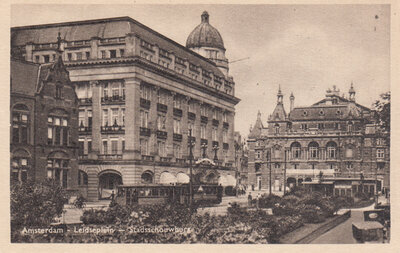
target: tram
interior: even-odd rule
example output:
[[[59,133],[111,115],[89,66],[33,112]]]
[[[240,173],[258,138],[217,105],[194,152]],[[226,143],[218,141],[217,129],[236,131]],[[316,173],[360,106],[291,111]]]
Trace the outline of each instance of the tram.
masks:
[[[118,186],[115,201],[121,205],[148,205],[168,203],[178,203],[188,205],[190,197],[190,191],[189,184],[166,185],[152,184],[142,184],[138,185],[122,185]],[[222,197],[223,187],[216,184],[198,184],[193,186],[193,199],[195,204],[201,206],[209,206],[221,203]]]

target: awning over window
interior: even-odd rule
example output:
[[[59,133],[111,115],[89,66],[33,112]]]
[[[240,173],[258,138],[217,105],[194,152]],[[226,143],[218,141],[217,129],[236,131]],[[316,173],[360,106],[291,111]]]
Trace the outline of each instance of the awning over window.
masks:
[[[161,172],[160,179],[160,184],[172,184],[177,183],[177,178],[172,174],[168,172],[163,172],[162,174]]]
[[[189,183],[190,179],[189,176],[183,173],[178,173],[177,176],[177,183],[183,183],[181,184],[188,183]]]

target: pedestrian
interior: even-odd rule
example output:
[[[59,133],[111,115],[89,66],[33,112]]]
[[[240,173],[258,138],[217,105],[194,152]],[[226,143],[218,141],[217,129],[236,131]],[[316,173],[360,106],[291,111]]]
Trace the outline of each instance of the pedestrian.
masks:
[[[259,204],[261,196],[259,192],[256,198],[256,208],[259,209]]]
[[[248,196],[248,206],[251,207],[252,202],[252,198],[251,191]]]
[[[114,195],[115,197],[114,191],[112,191],[111,196],[111,200],[113,203],[114,199]]]

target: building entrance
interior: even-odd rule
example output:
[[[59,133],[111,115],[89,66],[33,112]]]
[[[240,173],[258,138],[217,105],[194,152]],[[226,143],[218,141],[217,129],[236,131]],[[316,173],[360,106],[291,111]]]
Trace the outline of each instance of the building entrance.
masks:
[[[122,178],[120,174],[119,176],[119,173],[111,171],[106,171],[108,172],[102,173],[99,177],[99,199],[110,199],[113,191],[114,192],[114,196],[117,192],[117,187],[118,185],[122,185]]]

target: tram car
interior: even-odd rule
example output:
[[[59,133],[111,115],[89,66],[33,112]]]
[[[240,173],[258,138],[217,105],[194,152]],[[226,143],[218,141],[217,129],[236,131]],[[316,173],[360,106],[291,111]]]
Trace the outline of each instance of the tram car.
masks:
[[[118,186],[115,201],[121,205],[148,205],[168,203],[178,203],[187,205],[189,204],[190,192],[189,184],[166,185],[150,184],[143,184],[139,185],[122,185]],[[193,185],[193,196],[194,204],[200,206],[210,206],[221,203],[223,187],[215,184],[202,184],[200,185]]]

